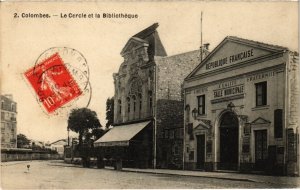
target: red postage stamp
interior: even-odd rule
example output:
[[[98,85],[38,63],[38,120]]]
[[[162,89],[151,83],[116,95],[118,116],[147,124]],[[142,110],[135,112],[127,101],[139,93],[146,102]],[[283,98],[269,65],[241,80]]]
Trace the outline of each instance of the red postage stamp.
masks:
[[[34,67],[25,72],[25,76],[33,88],[39,100],[43,105],[48,112],[48,113],[52,113],[57,109],[69,102],[82,94],[82,92],[79,86],[74,79],[66,67],[58,53],[55,53],[48,58],[34,66]]]

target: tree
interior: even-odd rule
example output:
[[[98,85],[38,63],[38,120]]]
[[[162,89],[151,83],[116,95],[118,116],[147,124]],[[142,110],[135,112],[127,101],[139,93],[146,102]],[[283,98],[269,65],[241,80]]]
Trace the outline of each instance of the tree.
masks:
[[[93,129],[91,135],[92,133],[93,140],[96,141],[97,140],[104,135],[106,131],[101,128],[95,128],[97,129]]]
[[[106,121],[107,119],[106,128],[107,128],[113,124],[114,118],[114,97],[110,98],[108,98],[106,102]]]
[[[18,134],[17,137],[17,148],[22,148],[27,147],[27,149],[30,145],[31,140],[30,140],[23,134]]]
[[[73,131],[79,134],[79,146],[81,146],[83,142],[83,140],[84,138],[86,143],[87,142],[89,141],[91,136],[90,134],[93,129],[96,129],[102,127],[99,120],[98,120],[96,112],[91,110],[87,108],[81,108],[79,109],[73,109],[70,114],[68,120],[68,128]]]

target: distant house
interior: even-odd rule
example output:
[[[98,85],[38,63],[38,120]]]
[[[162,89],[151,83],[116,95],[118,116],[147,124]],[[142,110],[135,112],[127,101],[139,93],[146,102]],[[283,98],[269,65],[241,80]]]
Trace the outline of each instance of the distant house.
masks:
[[[66,139],[62,139],[58,140],[50,144],[51,151],[52,150],[53,150],[57,151],[59,155],[64,155],[64,146],[67,145],[68,145],[68,140]]]
[[[1,95],[1,147],[4,148],[16,148],[17,146],[17,123],[16,119],[17,111],[17,104],[13,99],[12,95]]]
[[[33,140],[32,139],[31,145],[33,149],[44,149],[45,147],[45,143],[41,141]]]

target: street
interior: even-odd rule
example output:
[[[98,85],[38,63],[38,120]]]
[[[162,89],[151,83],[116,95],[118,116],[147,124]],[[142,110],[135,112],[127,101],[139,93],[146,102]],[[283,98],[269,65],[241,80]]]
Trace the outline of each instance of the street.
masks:
[[[1,188],[6,189],[71,189],[101,189],[105,188],[124,189],[128,189],[145,188],[149,189],[158,188],[163,189],[186,188],[184,189],[191,188],[296,188],[299,184],[299,178],[288,178],[289,181],[281,183],[259,182],[243,181],[198,177],[174,175],[162,174],[140,173],[121,171],[117,171],[109,169],[83,168],[77,165],[66,164],[62,161],[53,161],[34,161],[12,162],[7,162],[1,163],[1,171],[2,177]],[[27,174],[27,165],[30,164],[30,170]],[[281,177],[274,177],[274,180],[278,179]]]

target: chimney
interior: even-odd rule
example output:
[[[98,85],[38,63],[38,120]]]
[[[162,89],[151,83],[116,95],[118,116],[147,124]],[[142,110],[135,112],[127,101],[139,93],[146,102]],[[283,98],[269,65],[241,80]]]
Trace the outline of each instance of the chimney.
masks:
[[[199,55],[201,63],[203,59],[206,58],[206,57],[209,53],[208,49],[209,51],[209,45],[211,44],[207,43],[203,44],[200,48],[200,57]]]
[[[205,50],[209,50],[209,46],[210,44],[209,43],[205,43],[204,45],[203,43],[203,47]]]

